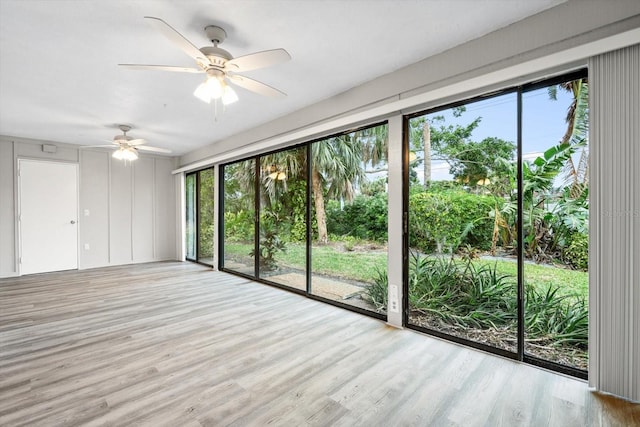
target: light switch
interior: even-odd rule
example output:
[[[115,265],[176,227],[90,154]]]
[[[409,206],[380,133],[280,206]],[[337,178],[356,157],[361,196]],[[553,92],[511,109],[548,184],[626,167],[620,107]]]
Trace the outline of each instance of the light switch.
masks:
[[[85,243],[84,246],[84,250],[90,250],[90,246],[89,243]]]
[[[90,216],[90,212],[89,209],[84,209],[84,216]]]

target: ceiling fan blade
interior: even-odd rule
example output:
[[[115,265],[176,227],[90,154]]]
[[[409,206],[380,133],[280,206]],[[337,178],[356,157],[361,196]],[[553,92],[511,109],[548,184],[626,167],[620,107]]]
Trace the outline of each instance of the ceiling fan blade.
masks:
[[[127,141],[127,144],[131,146],[138,146],[146,143],[146,140],[142,139],[132,139]]]
[[[200,63],[210,64],[209,59],[200,50],[181,34],[162,19],[148,16],[143,17],[165,36],[188,55]]]
[[[102,148],[106,147],[111,148],[116,148],[116,145],[110,144],[108,145],[95,145],[79,146],[80,149],[89,148]]]
[[[131,69],[138,70],[144,70],[167,71],[174,72],[197,73],[203,73],[204,71],[200,69],[185,67],[173,66],[157,65],[135,64],[118,64],[119,66],[124,67]]]
[[[278,49],[268,50],[242,56],[233,59],[226,62],[226,67],[233,71],[241,72],[263,68],[285,62],[292,58],[286,50],[280,48]]]
[[[161,153],[171,153],[171,150],[166,149],[162,148],[149,146],[143,145],[137,145],[136,144],[135,149],[145,151],[149,151]]]
[[[236,75],[231,75],[227,74],[231,82],[245,89],[252,91],[261,95],[272,97],[286,97],[287,95],[283,92],[279,90],[260,82],[253,79],[247,77]]]

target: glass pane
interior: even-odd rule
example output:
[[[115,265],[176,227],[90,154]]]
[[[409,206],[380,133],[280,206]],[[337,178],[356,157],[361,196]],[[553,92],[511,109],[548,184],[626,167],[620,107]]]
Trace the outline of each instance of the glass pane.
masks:
[[[196,174],[186,175],[186,224],[185,228],[186,238],[186,258],[188,259],[195,260],[196,254],[196,208],[195,203],[196,181]]]
[[[525,306],[525,354],[584,370],[587,370],[588,326],[588,190],[588,88],[586,80],[576,80],[529,92],[523,94],[523,207]]]
[[[224,230],[224,257],[223,264],[224,268],[246,274],[251,276],[255,276],[253,252],[254,252],[255,225],[254,196],[255,160],[251,159],[224,166]]]
[[[213,265],[213,256],[214,216],[214,202],[215,180],[214,168],[198,171],[199,177],[199,185],[197,193],[198,201],[198,248],[197,257],[198,261],[209,265]]]
[[[260,210],[259,274],[261,278],[287,286],[306,291],[306,147],[260,156],[260,185],[261,191]]]
[[[517,352],[517,269],[515,232],[517,199],[516,184],[517,96],[511,93],[412,118],[409,122],[409,194],[409,324],[469,340],[485,345],[512,352]]]
[[[311,293],[315,295],[367,310],[386,314],[387,288],[387,153],[388,141],[386,124],[316,142],[311,145],[312,171],[311,181],[312,189],[312,272]]]

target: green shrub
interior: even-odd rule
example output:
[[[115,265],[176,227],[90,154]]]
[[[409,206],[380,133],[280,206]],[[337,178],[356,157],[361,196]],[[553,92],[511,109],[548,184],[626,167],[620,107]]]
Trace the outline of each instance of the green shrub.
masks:
[[[231,241],[249,241],[254,239],[254,215],[253,211],[240,210],[236,213],[230,212],[225,212],[224,217],[224,229],[225,239]]]
[[[356,238],[383,242],[387,241],[387,219],[388,215],[387,198],[386,194],[383,193],[372,196],[365,196],[361,195],[357,197],[350,203],[345,204],[342,210],[338,201],[330,201],[327,205],[326,211],[327,215],[327,228],[329,233],[337,235],[349,235]]]
[[[565,260],[575,269],[586,271],[588,270],[588,250],[589,240],[587,234],[576,233],[571,236],[570,242],[564,253]]]
[[[278,225],[282,223],[278,215],[271,211],[266,210],[262,212],[260,220],[259,264],[261,270],[272,271],[278,268],[275,258],[276,253],[286,251],[286,244],[279,237]],[[255,257],[255,249],[252,249],[248,255]]]
[[[495,197],[471,194],[460,190],[445,190],[443,191],[428,191],[412,194],[409,199],[410,224],[409,229],[410,246],[425,252],[455,252],[461,244],[468,244],[479,249],[490,250],[493,230],[493,221],[489,216],[489,212],[493,211],[496,201]]]

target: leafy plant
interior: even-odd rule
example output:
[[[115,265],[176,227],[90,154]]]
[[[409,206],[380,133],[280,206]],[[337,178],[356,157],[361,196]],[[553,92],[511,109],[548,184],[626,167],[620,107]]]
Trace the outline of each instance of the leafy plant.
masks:
[[[573,345],[586,349],[588,341],[588,309],[586,299],[559,295],[559,286],[549,286],[542,292],[531,286],[526,288],[525,313],[525,330],[529,341],[536,340],[550,343],[555,346],[564,344]]]
[[[362,195],[355,198],[351,203],[347,203],[342,206],[336,201],[332,201],[327,204],[327,227],[330,233],[336,235],[349,235],[357,238],[382,242],[386,242],[388,230],[387,221],[388,213],[386,193],[381,193],[373,196],[366,196]]]
[[[434,250],[439,253],[450,252],[455,252],[461,244],[469,244],[480,249],[489,249],[491,244],[493,229],[493,221],[489,215],[496,203],[502,203],[493,197],[471,194],[461,190],[445,190],[441,191],[431,190],[410,195],[409,202],[410,219],[409,226],[409,237],[411,246],[425,252],[430,252]]]
[[[254,211],[241,210],[235,213],[233,212],[225,212],[224,217],[224,225],[225,239],[231,241],[249,241],[254,239]]]
[[[267,210],[265,210],[260,220],[260,231],[259,254],[259,265],[262,270],[271,271],[277,269],[277,263],[274,256],[279,252],[285,251],[286,245],[279,237],[279,232],[276,225],[280,222],[277,214]],[[252,249],[248,255],[255,257],[255,249]]]
[[[385,312],[388,304],[388,278],[386,270],[382,269],[376,268],[376,276],[374,280],[374,283],[370,284],[366,287],[365,294],[378,312]]]
[[[585,271],[588,269],[588,250],[589,240],[587,234],[577,233],[572,236],[572,237],[570,242],[564,253],[565,258],[571,266],[577,269]]]
[[[412,255],[410,260],[409,283],[409,306],[413,314],[425,315],[459,327],[480,329],[505,328],[515,331],[517,319],[516,276],[498,272],[497,264],[489,265],[466,259],[459,260],[452,257]],[[572,345],[586,350],[588,339],[588,309],[585,297],[561,293],[561,288],[554,284],[541,287],[527,285],[525,292],[525,329],[528,342],[540,342],[552,346]],[[379,271],[374,283],[367,288],[367,293],[379,311],[386,310],[387,275],[385,271]]]

